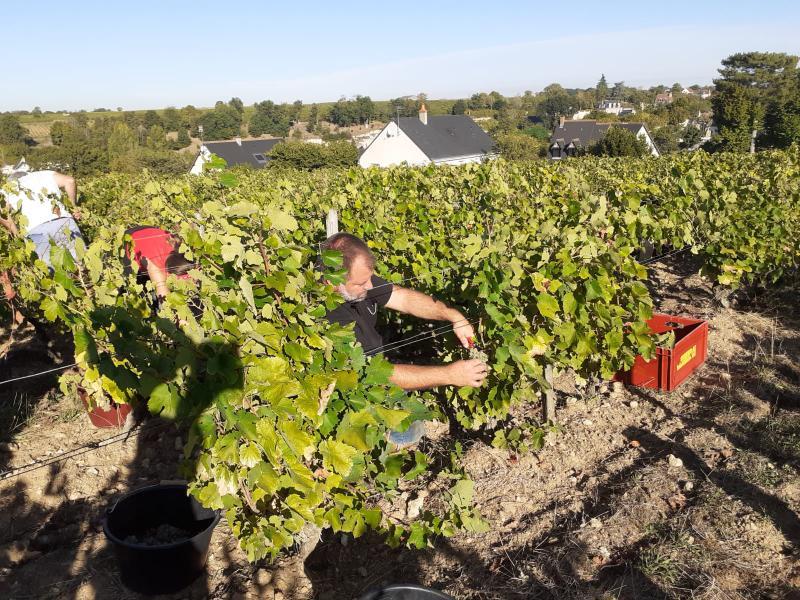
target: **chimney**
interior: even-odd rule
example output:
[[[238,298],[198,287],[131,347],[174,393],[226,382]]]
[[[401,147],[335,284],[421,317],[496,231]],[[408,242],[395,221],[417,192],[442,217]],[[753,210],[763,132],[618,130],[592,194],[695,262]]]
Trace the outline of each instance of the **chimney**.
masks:
[[[237,144],[237,145],[241,146],[242,144],[242,142],[241,137],[236,136],[235,140]]]
[[[565,115],[564,117],[563,115],[559,117],[559,128],[563,128],[565,123]]]
[[[419,113],[419,118],[422,123],[426,125],[427,125],[428,121],[427,109],[426,108],[424,103],[423,103],[420,108]]]

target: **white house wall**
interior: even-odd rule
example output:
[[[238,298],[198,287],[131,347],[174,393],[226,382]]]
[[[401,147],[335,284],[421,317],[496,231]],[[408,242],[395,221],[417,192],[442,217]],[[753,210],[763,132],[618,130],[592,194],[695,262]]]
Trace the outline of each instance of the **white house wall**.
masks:
[[[190,174],[199,175],[203,173],[203,167],[206,162],[210,159],[210,154],[205,146],[201,146],[200,151],[191,169],[190,170]]]
[[[363,167],[377,166],[384,167],[406,163],[413,166],[425,165],[430,163],[429,159],[413,141],[405,133],[398,129],[396,123],[391,122],[382,130],[361,156],[358,164]]]
[[[644,139],[650,151],[651,155],[657,157],[661,156],[657,148],[649,135],[644,127],[641,127],[639,131],[637,132],[637,136]]]

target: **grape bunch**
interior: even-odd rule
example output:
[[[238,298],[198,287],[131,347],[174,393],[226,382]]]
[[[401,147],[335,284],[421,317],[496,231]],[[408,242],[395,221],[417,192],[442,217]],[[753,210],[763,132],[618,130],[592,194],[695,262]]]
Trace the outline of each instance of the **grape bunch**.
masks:
[[[477,359],[484,363],[484,364],[488,364],[488,357],[487,353],[477,347],[474,342],[470,339],[469,358],[472,359]]]

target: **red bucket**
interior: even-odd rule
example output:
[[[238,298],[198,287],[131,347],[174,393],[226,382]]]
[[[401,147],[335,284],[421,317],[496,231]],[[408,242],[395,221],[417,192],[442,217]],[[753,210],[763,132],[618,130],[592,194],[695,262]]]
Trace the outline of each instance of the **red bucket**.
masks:
[[[84,390],[79,389],[78,393],[84,405],[87,409],[89,418],[92,424],[98,428],[119,428],[123,426],[132,409],[131,404],[111,404],[110,408],[106,409],[98,407],[89,410],[89,405],[87,395]]]

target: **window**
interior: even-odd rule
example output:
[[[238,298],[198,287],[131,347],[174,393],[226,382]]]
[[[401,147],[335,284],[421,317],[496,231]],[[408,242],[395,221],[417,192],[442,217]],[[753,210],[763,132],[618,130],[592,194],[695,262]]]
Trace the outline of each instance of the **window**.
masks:
[[[256,153],[252,155],[256,161],[261,164],[265,164],[267,161],[264,155],[260,153]]]

